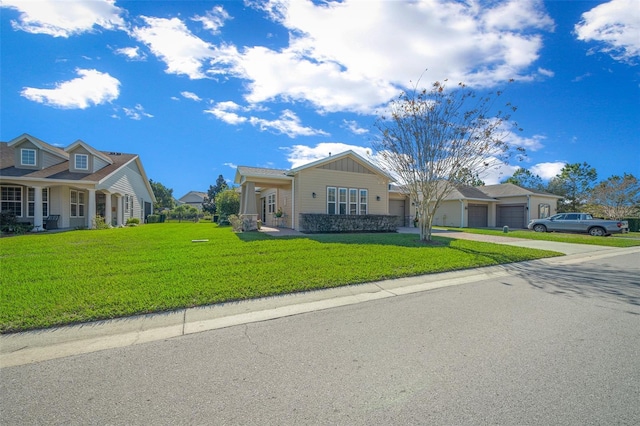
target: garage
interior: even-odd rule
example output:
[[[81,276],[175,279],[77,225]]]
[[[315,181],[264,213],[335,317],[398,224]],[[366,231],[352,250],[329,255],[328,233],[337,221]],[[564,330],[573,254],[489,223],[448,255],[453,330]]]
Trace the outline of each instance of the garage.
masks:
[[[526,210],[526,205],[522,204],[523,205],[497,205],[497,221],[496,226],[501,227],[507,226],[510,228],[521,229],[526,227],[526,218],[525,214]]]
[[[399,216],[401,219],[400,226],[408,226],[406,222],[407,221],[405,209],[405,200],[389,200],[389,214],[393,216]]]
[[[488,227],[488,205],[479,205],[469,204],[468,207],[468,226],[472,228],[484,228]]]

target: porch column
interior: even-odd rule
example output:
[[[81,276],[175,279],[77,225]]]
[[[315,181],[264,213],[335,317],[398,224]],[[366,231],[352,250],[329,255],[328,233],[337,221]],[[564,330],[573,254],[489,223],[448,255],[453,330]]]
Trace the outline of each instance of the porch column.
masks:
[[[123,224],[123,199],[122,195],[118,194],[116,196],[117,201],[116,222],[116,226],[121,227]]]
[[[256,198],[255,193],[255,182],[245,182],[242,187],[241,208],[241,214],[257,214]]]
[[[94,219],[96,215],[96,189],[88,189],[88,195],[87,218],[87,229],[95,229],[94,223]]]
[[[34,227],[33,229],[35,233],[43,229],[43,209],[42,188],[40,187],[34,187]]]
[[[110,226],[112,226],[112,205],[111,194],[107,192],[105,195],[105,223],[109,225]]]

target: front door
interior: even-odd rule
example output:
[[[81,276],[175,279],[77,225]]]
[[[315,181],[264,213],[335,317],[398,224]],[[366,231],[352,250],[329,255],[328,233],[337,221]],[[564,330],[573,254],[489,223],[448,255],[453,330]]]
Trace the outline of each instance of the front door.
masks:
[[[261,201],[261,218],[262,223],[266,225],[265,219],[266,217],[266,211],[267,207],[266,198],[264,197],[260,199]]]

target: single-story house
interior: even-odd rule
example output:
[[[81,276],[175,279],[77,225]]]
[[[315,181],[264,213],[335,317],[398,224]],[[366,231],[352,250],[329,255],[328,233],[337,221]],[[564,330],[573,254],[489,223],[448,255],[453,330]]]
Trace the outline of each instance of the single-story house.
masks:
[[[235,183],[240,185],[241,197],[240,214],[261,221],[264,225],[290,228],[305,232],[305,215],[336,215],[355,216],[372,215],[397,217],[398,226],[410,226],[416,213],[414,205],[400,187],[393,184],[394,178],[366,159],[352,151],[347,151],[289,170],[238,166],[235,177]],[[434,225],[460,227],[496,227],[525,228],[529,220],[549,216],[556,213],[559,196],[510,184],[501,184],[478,187],[460,186],[453,190],[441,204],[434,218]]]
[[[8,142],[0,142],[0,168],[1,210],[14,213],[19,222],[30,222],[36,231],[44,228],[93,228],[95,215],[99,215],[114,226],[121,226],[130,218],[138,218],[142,223],[151,212],[155,198],[142,164],[138,155],[97,150],[79,139],[65,148],[56,147],[30,135],[24,134]]]
[[[178,204],[185,204],[190,206],[195,207],[199,210],[202,210],[202,205],[204,198],[208,195],[206,192],[194,191],[190,191],[181,197],[177,200]]]

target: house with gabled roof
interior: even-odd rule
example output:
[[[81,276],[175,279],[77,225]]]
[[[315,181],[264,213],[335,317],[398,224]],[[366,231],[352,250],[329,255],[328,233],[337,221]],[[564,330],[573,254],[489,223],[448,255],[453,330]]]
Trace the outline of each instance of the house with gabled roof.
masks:
[[[28,134],[23,134],[8,142],[0,142],[0,201],[2,211],[14,212],[19,222],[28,222],[34,225],[34,230],[41,230],[45,227],[70,228],[94,228],[94,218],[98,215],[114,226],[121,226],[130,218],[138,218],[142,223],[151,212],[155,199],[139,155],[97,150],[80,139],[65,148],[56,147]]]
[[[198,191],[190,191],[184,195],[177,200],[177,204],[185,204],[197,208],[198,210],[202,210],[205,197],[208,195],[206,192]]]
[[[393,181],[392,177],[369,161],[352,151],[348,151],[288,170],[238,166],[235,177],[235,183],[241,186],[241,214],[254,216],[268,226],[280,226],[305,231],[300,220],[302,214],[319,214],[351,216],[389,216],[389,184]]]
[[[415,205],[394,181],[393,177],[353,151],[348,151],[289,170],[240,166],[236,170],[235,183],[241,186],[241,214],[262,221],[265,225],[291,228],[305,232],[304,216],[311,214],[317,215],[363,217],[373,215],[394,217],[398,226],[411,226],[416,214]],[[466,227],[496,227],[525,228],[529,220],[549,216],[556,213],[559,196],[510,184],[474,187],[461,185],[452,190],[443,201],[435,214],[433,224],[437,226]]]

